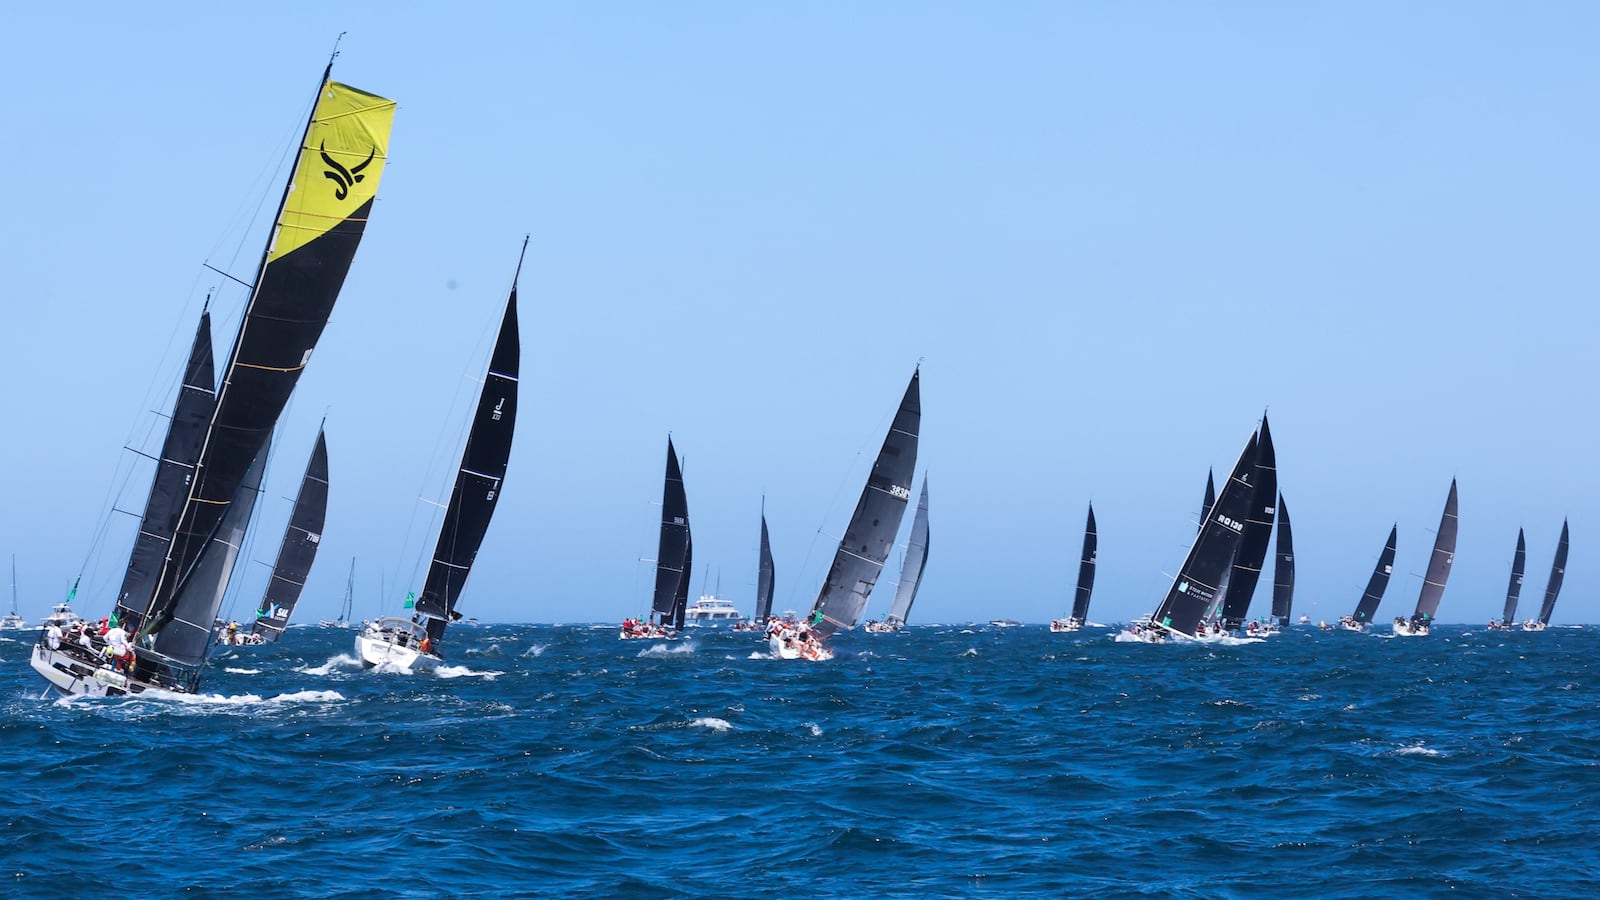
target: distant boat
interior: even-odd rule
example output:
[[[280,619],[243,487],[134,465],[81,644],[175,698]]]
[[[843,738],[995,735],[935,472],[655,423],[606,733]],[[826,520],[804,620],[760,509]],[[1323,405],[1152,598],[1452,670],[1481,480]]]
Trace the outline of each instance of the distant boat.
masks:
[[[1492,630],[1511,630],[1516,622],[1515,617],[1524,576],[1526,549],[1524,530],[1519,528],[1517,541],[1506,599],[1501,619],[1489,622],[1487,627]]]
[[[1148,620],[1139,620],[1133,633],[1140,640],[1159,642],[1172,633],[1196,639],[1202,618],[1219,597],[1220,585],[1232,562],[1252,499],[1259,435],[1253,432],[1201,527],[1184,561],[1165,596]]]
[[[1290,517],[1285,500],[1280,492],[1278,500],[1276,561],[1271,615],[1275,624],[1282,629],[1288,627],[1291,621],[1295,576],[1295,565]],[[1302,616],[1302,623],[1309,623],[1309,617]]]
[[[854,629],[891,549],[909,501],[916,462],[920,413],[920,368],[912,376],[871,471],[812,610],[802,627],[776,630],[768,639],[773,654],[781,658],[831,659],[833,654],[825,643],[836,631]]]
[[[303,476],[267,589],[258,608],[251,634],[254,643],[272,643],[277,641],[287,627],[319,548],[327,509],[329,471],[325,435],[321,428]]]
[[[621,639],[664,639],[674,637],[683,627],[686,614],[688,586],[692,570],[692,536],[681,464],[669,434],[665,468],[651,613],[645,621],[627,619],[618,633]]]
[[[391,616],[375,620],[357,635],[355,642],[357,656],[366,667],[388,665],[413,671],[427,671],[442,662],[441,643],[449,624],[460,619],[457,604],[502,492],[514,437],[520,366],[520,342],[517,307],[517,287],[523,256],[519,256],[498,334],[470,425],[465,446],[428,572],[410,620]]]
[[[1370,627],[1390,579],[1396,551],[1397,525],[1392,525],[1391,532],[1375,566],[1367,587],[1352,614],[1344,617],[1340,621],[1340,627],[1346,630],[1364,632]]]
[[[988,624],[993,627],[1006,628],[1010,628],[1023,627],[1023,623],[1017,620],[1011,619],[997,619],[990,620]]]
[[[906,550],[902,558],[902,564],[896,592],[890,611],[883,622],[868,622],[865,627],[868,632],[891,633],[899,632],[907,622],[926,565],[929,539],[928,500],[927,479],[925,475],[919,501]]]
[[[1097,531],[1092,502],[1088,509],[1077,584],[1071,613],[1067,618],[1051,620],[1050,630],[1055,633],[1079,631],[1086,623],[1095,574],[1097,550]],[[1211,493],[1212,482],[1208,475],[1208,494]]]
[[[272,432],[327,323],[370,216],[385,163],[395,103],[330,80],[331,60],[322,77],[251,286],[250,294],[220,382],[185,378],[140,531],[156,535],[129,560],[134,591],[125,590],[117,601],[113,664],[95,651],[65,642],[57,649],[39,643],[30,662],[58,691],[71,695],[120,695],[154,688],[195,693],[212,643],[212,629],[238,546],[227,538],[243,534],[249,516],[239,514],[257,492],[247,486],[264,462]],[[165,452],[176,445],[182,457],[197,446],[190,470],[174,481],[162,472],[178,461]],[[213,406],[203,395],[216,388]]]
[[[739,623],[743,618],[733,601],[715,596],[713,593],[702,595],[698,600],[688,604],[685,613],[685,623],[689,625],[720,625],[724,624],[731,625]]]
[[[27,622],[18,614],[18,596],[16,574],[15,556],[13,554],[11,562],[11,575],[12,601],[10,613],[0,619],[0,630],[18,630],[27,628]]]
[[[1223,593],[1219,623],[1224,631],[1233,632],[1244,628],[1248,615],[1248,610],[1261,575],[1273,530],[1277,496],[1277,483],[1274,446],[1267,417],[1263,416],[1258,433],[1256,457],[1251,485],[1251,497],[1231,568],[1231,576]]]
[[[1569,545],[1568,523],[1564,520],[1545,594],[1538,619],[1523,623],[1524,631],[1541,631],[1547,628],[1564,579],[1564,570],[1567,562]]]
[[[764,513],[764,497],[760,522],[760,542],[758,564],[758,577],[754,616],[750,620],[734,624],[735,630],[748,631],[763,631],[771,614],[771,607],[775,577],[775,568],[771,551],[767,524]]]
[[[1410,619],[1395,617],[1394,633],[1401,636],[1423,636],[1429,634],[1447,583],[1456,546],[1458,527],[1458,499],[1456,482],[1453,478],[1428,567],[1415,611]]]
[[[353,607],[354,585],[354,578],[356,559],[352,557],[348,576],[346,589],[342,602],[340,614],[336,620],[323,620],[319,622],[320,627],[327,628],[349,628]]]

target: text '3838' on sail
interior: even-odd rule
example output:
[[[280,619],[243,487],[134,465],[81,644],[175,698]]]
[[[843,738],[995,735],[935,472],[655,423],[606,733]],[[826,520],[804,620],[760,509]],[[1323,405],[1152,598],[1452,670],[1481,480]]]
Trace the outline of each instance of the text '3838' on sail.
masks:
[[[913,374],[829,570],[811,614],[812,630],[823,639],[839,630],[855,627],[892,547],[910,497],[916,461],[921,410],[920,409],[919,369]]]
[[[252,461],[264,452],[270,434],[312,353],[338,296],[366,226],[386,162],[395,102],[330,80],[325,72],[241,322],[232,347],[184,507],[148,609],[139,624],[141,633],[162,633],[173,619],[188,582],[211,543],[210,538],[233,503]],[[215,608],[201,621],[190,620],[190,626],[210,628]]]

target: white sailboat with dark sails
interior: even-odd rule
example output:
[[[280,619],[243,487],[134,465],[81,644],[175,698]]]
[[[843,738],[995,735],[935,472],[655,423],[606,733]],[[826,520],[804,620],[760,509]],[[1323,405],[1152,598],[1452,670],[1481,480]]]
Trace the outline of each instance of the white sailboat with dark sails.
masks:
[[[71,695],[120,695],[154,689],[195,692],[212,643],[213,627],[259,485],[270,436],[328,320],[369,219],[384,167],[395,102],[331,80],[331,60],[318,83],[316,100],[302,135],[220,384],[213,380],[208,320],[205,315],[191,353],[123,585],[103,647],[68,641],[52,647],[50,634],[42,634],[31,659],[32,666],[60,692]]]
[[[771,549],[768,527],[764,512],[764,497],[760,520],[760,538],[758,562],[758,575],[754,614],[751,619],[735,623],[733,631],[763,631],[770,616],[775,580],[775,567]]]
[[[794,626],[782,625],[769,630],[769,646],[774,656],[784,659],[804,658],[815,661],[831,660],[833,652],[826,643],[837,631],[854,629],[893,545],[910,498],[916,462],[920,424],[920,368],[913,373],[809,616]]]
[[[876,633],[898,633],[906,624],[917,594],[926,565],[929,541],[928,496],[927,478],[925,474],[912,529],[902,561],[900,575],[895,595],[889,612],[883,621],[868,621],[864,627],[866,631]]]
[[[1487,626],[1488,630],[1499,630],[1508,631],[1513,630],[1516,622],[1516,611],[1523,582],[1526,556],[1526,546],[1524,529],[1519,528],[1517,541],[1505,604],[1500,618],[1489,622]]]
[[[1430,632],[1449,577],[1457,540],[1458,524],[1458,496],[1456,483],[1453,478],[1416,608],[1410,618],[1396,617],[1392,628],[1397,636],[1425,636]]]
[[[667,449],[651,611],[646,619],[627,618],[619,630],[619,639],[671,639],[681,632],[685,622],[688,588],[692,567],[692,540],[681,464],[669,434]]]
[[[1250,503],[1228,578],[1221,592],[1223,597],[1217,622],[1224,633],[1246,633],[1253,638],[1263,631],[1255,621],[1247,622],[1249,609],[1264,566],[1276,516],[1277,482],[1275,450],[1267,417],[1263,416],[1257,435],[1257,448]]]
[[[1295,566],[1291,525],[1288,509],[1280,491],[1278,499],[1277,516],[1277,535],[1275,551],[1275,571],[1270,624],[1275,629],[1287,628],[1291,623],[1295,577]]]
[[[267,588],[258,607],[248,643],[274,643],[282,636],[301,595],[321,542],[328,500],[329,472],[325,433],[321,428],[303,476]]]
[[[1547,628],[1558,596],[1564,580],[1564,572],[1568,557],[1569,541],[1568,522],[1564,520],[1562,529],[1544,597],[1538,617],[1523,623],[1523,631],[1542,631]]]
[[[1053,633],[1079,632],[1086,624],[1096,568],[1097,546],[1097,528],[1092,503],[1088,510],[1081,555],[1078,581],[1071,613],[1068,617],[1051,620],[1050,629]],[[1208,489],[1212,488],[1212,483],[1208,475]],[[1207,509],[1211,506],[1208,500]]]
[[[520,343],[517,307],[517,283],[523,258],[520,254],[503,315],[469,428],[467,438],[426,578],[410,618],[380,617],[361,630],[354,641],[357,657],[368,668],[380,666],[415,672],[433,670],[443,661],[443,639],[449,624],[462,618],[456,607],[503,490],[514,435],[520,366]]]
[[[1396,552],[1397,524],[1393,524],[1389,535],[1364,592],[1352,614],[1342,617],[1339,623],[1340,628],[1347,631],[1364,632],[1371,626],[1392,574]]]

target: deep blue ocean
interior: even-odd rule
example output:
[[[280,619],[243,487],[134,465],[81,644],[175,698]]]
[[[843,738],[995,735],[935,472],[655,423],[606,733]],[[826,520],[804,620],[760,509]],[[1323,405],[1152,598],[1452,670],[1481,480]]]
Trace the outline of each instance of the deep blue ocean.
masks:
[[[678,642],[618,641],[613,627],[485,626],[452,629],[446,669],[430,675],[364,672],[352,659],[353,632],[296,627],[275,647],[225,649],[213,658],[200,697],[65,702],[49,696],[25,660],[31,633],[0,636],[0,778],[4,896],[233,897],[993,897],[1066,895],[1232,897],[1518,896],[1594,898],[1600,884],[1600,628],[1567,626],[1536,635],[1440,625],[1429,638],[1403,639],[1297,629],[1265,642],[1232,646],[1117,643],[1106,628],[1055,636],[1042,627],[921,626],[898,635],[844,634],[832,663],[770,660],[758,635],[704,630]]]

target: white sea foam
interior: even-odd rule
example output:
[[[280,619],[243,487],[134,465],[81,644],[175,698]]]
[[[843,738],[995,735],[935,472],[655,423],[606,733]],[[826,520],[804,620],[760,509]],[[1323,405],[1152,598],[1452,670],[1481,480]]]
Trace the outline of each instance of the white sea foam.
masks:
[[[978,656],[978,652],[976,648],[969,648],[958,655],[960,657],[969,658]]]
[[[481,677],[487,680],[493,680],[504,672],[491,670],[481,671],[474,670],[464,666],[438,666],[435,671],[436,676],[445,679],[452,679],[462,677]]]
[[[1401,747],[1392,751],[1393,755],[1410,756],[1422,756],[1436,758],[1447,756],[1444,752],[1424,746],[1421,742],[1416,743],[1418,744]]]
[[[255,669],[228,667],[224,667],[225,672],[234,674],[253,675],[260,674],[261,670]]]
[[[549,644],[533,644],[526,649],[521,655],[525,658],[532,657],[540,657],[548,648]]]
[[[642,658],[650,657],[661,658],[695,653],[696,646],[693,641],[685,641],[675,644],[659,643],[638,652],[637,657]]]
[[[721,718],[709,717],[703,717],[694,719],[688,723],[692,727],[699,727],[708,729],[719,732],[725,732],[731,730],[732,726],[729,722]]]
[[[336,668],[360,667],[360,660],[348,654],[339,654],[326,661],[323,665],[312,667],[303,666],[295,667],[293,671],[303,674],[322,676],[330,675]]]
[[[808,729],[811,736],[815,737],[819,737],[824,733],[820,726],[813,722],[805,722],[801,724]]]

